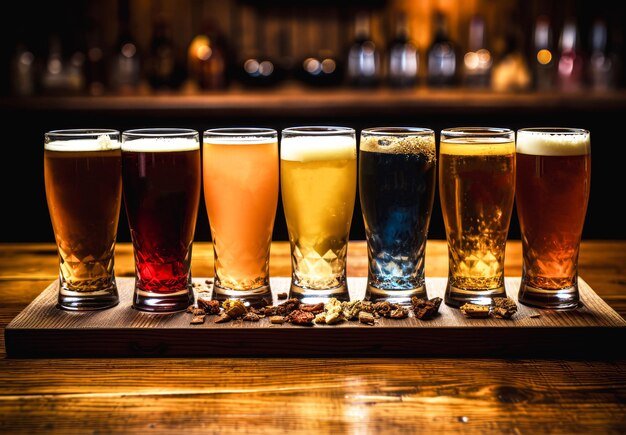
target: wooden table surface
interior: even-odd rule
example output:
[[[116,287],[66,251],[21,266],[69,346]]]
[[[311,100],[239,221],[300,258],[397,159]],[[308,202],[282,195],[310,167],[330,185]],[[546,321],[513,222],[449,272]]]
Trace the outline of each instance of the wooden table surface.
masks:
[[[6,359],[3,333],[0,339],[0,433],[160,433],[281,433],[285,432],[322,433],[474,432],[481,433],[626,433],[626,360],[600,360],[592,355],[582,360],[427,358],[393,358],[259,359],[206,358],[196,359]],[[54,244],[0,244],[0,325],[2,329],[57,276],[57,259]],[[626,318],[626,241],[585,241],[581,246],[579,275],[621,316]],[[431,239],[426,248],[426,276],[447,276],[446,243]],[[212,276],[212,248],[208,242],[194,244],[193,276]],[[271,276],[288,276],[290,272],[289,248],[286,242],[275,242],[272,248]],[[366,252],[364,242],[352,242],[349,248],[348,275],[366,276]],[[133,276],[132,246],[121,243],[116,250],[116,275]],[[521,244],[513,240],[507,246],[506,275],[517,276],[521,273]]]

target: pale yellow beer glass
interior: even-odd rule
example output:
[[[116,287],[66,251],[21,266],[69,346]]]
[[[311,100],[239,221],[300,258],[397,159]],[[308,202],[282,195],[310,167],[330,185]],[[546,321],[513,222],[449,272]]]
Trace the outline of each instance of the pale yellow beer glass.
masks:
[[[342,300],[349,300],[346,278],[346,259],[349,235],[356,196],[357,168],[356,138],[354,129],[345,127],[323,126],[308,127],[290,127],[281,132],[281,181],[282,199],[290,240],[292,267],[291,296],[307,302],[320,302],[332,297]]]

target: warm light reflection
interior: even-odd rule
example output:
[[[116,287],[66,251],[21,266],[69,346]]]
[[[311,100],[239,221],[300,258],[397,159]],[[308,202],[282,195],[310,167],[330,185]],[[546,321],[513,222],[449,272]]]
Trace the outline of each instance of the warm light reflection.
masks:
[[[332,59],[327,58],[323,60],[321,64],[322,70],[324,73],[329,74],[335,71],[336,67],[336,62]]]
[[[552,59],[552,55],[550,51],[546,49],[542,49],[537,52],[537,53],[536,57],[538,62],[543,65],[546,65],[550,63]]]
[[[491,66],[492,62],[491,55],[489,51],[485,49],[480,49],[475,52],[471,51],[467,52],[464,56],[464,61],[465,67],[469,70],[482,70],[487,69]]]
[[[132,43],[127,43],[122,46],[121,52],[124,57],[129,58],[133,57],[136,54],[137,50],[136,46]]]

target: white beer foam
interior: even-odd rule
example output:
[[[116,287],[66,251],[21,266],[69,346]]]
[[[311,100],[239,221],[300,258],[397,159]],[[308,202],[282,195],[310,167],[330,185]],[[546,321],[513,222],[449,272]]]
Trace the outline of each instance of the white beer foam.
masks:
[[[251,145],[272,144],[277,143],[277,139],[275,138],[254,137],[246,136],[236,136],[224,137],[206,136],[202,139],[205,144],[220,145]]]
[[[156,137],[154,138],[143,138],[122,142],[121,147],[123,151],[132,152],[171,152],[197,150],[200,148],[199,142],[193,139],[177,138],[166,138]]]
[[[564,156],[585,155],[590,153],[590,133],[563,133],[543,131],[519,131],[517,138],[516,151],[521,154],[549,156]]]
[[[120,142],[117,140],[111,140],[109,136],[105,134],[100,136],[95,139],[80,139],[61,141],[53,141],[44,144],[44,149],[51,151],[73,152],[86,151],[96,151],[115,150],[120,148]]]
[[[356,139],[348,136],[301,136],[285,138],[281,140],[281,160],[304,162],[313,161],[338,160],[345,160],[356,159]]]

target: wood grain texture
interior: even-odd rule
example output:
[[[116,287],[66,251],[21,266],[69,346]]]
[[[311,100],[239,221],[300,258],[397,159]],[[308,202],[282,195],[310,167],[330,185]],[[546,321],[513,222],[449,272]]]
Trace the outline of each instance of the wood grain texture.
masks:
[[[92,312],[68,312],[57,308],[58,282],[54,281],[6,327],[5,338],[8,356],[17,357],[112,357],[239,356],[395,356],[399,357],[432,355],[463,356],[473,355],[506,356],[553,355],[586,356],[591,353],[623,356],[622,347],[604,346],[605,342],[621,342],[626,340],[626,322],[596,294],[583,279],[579,279],[582,307],[568,311],[543,311],[518,304],[518,312],[509,320],[492,318],[468,319],[458,310],[442,304],[437,317],[426,322],[412,317],[400,320],[380,318],[373,327],[355,321],[329,325],[316,325],[305,327],[288,324],[272,325],[267,317],[255,322],[234,321],[216,324],[212,315],[202,325],[190,325],[190,313],[156,314],[142,313],[131,308],[134,285],[134,278],[117,278],[120,304],[110,309]],[[429,297],[444,297],[447,278],[427,278],[426,285]],[[365,294],[366,278],[348,278],[351,300],[362,300]],[[290,278],[274,276],[271,280],[274,306],[281,302],[276,294],[289,291]],[[510,297],[515,300],[521,279],[508,277],[504,283]],[[196,278],[195,290],[211,294],[204,278]],[[577,336],[576,343],[568,339]]]
[[[591,354],[581,359],[426,358],[249,358],[31,359],[0,359],[0,433],[261,433],[474,433],[515,434],[553,433],[626,434],[626,359],[608,359]],[[2,329],[57,277],[55,252],[53,245],[0,244],[0,325]],[[583,241],[580,256],[580,274],[596,293],[622,316],[626,316],[626,241]],[[446,276],[447,268],[445,241],[428,241],[426,267],[428,277]],[[193,271],[197,277],[212,275],[212,251],[209,243],[199,243],[194,246]],[[348,269],[350,276],[366,276],[366,245],[359,241],[350,243]],[[271,264],[272,276],[286,276],[289,272],[288,244],[273,244]],[[518,240],[507,244],[506,274],[515,277],[521,272],[521,248]],[[132,276],[132,252],[128,244],[116,247],[116,267],[120,276]],[[3,337],[0,333],[0,356],[4,356]]]

